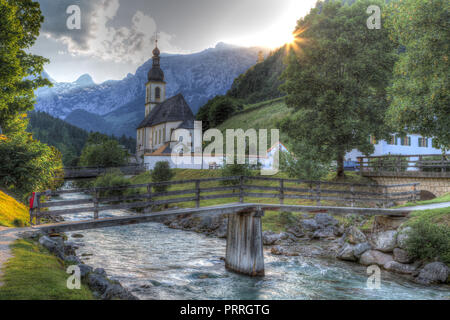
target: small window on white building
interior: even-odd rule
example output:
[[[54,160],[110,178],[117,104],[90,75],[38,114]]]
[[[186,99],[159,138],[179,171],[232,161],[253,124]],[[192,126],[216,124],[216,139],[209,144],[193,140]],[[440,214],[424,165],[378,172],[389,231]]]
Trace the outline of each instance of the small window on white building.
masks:
[[[418,140],[419,147],[423,147],[427,148],[428,146],[428,140],[427,138],[419,137]]]
[[[394,135],[386,142],[390,145],[397,145],[397,136]]]
[[[407,137],[401,138],[401,145],[404,146],[411,146],[411,137],[405,136]]]

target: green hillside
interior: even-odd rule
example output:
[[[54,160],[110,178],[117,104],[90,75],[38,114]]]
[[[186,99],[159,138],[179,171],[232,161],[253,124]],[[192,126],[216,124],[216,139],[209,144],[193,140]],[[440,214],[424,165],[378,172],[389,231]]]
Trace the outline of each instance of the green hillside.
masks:
[[[227,129],[241,129],[246,130],[252,128],[257,130],[260,129],[279,129],[279,122],[290,114],[291,112],[286,105],[283,98],[279,98],[245,106],[243,111],[235,114],[219,126],[218,127],[219,130],[223,131]],[[280,139],[284,144],[288,143],[287,135],[280,131]]]

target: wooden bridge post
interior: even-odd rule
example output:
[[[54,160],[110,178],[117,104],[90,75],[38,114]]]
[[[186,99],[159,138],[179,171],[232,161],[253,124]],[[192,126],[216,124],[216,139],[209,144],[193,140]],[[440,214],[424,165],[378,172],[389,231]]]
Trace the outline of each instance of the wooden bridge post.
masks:
[[[262,223],[261,218],[265,213],[260,210],[251,212],[243,212],[229,215],[228,220],[227,240],[226,251],[226,268],[231,271],[250,276],[264,276],[264,257],[262,235]]]
[[[147,186],[148,200],[148,206],[145,211],[145,213],[151,213],[153,208],[152,201],[152,185],[150,182]]]
[[[279,196],[280,200],[280,204],[283,205],[284,203],[284,180],[282,179],[280,179],[280,192]]]
[[[39,225],[40,225],[40,213],[41,199],[41,195],[37,195],[35,201],[37,201],[37,206],[35,210],[36,220],[36,224]]]
[[[355,203],[355,200],[354,187],[355,186],[351,185],[351,207],[354,207]]]
[[[94,201],[94,220],[98,220],[99,216],[99,192],[95,187],[94,192],[95,196]]]
[[[316,195],[317,193],[317,201],[316,199],[317,206],[320,206],[321,204],[321,198],[320,200],[321,194],[321,184],[319,181],[317,184]]]
[[[244,187],[243,189],[244,181],[244,177],[242,176],[240,176],[240,194],[239,198],[240,197],[239,201],[240,203],[244,203]]]
[[[195,186],[196,190],[196,208],[200,208],[200,182],[198,179],[195,183],[196,187]]]

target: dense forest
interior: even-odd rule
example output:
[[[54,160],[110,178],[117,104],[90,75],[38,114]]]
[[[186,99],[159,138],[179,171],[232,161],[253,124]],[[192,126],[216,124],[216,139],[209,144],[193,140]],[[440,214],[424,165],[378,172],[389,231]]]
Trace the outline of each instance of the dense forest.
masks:
[[[280,92],[279,87],[283,82],[280,77],[286,67],[284,63],[284,59],[286,55],[286,46],[283,46],[270,54],[263,62],[258,63],[240,76],[236,78],[231,88],[227,93],[227,96],[241,100],[245,103],[255,103],[276,98],[283,96],[283,92]]]
[[[62,120],[43,112],[30,112],[28,115],[29,123],[27,131],[33,134],[34,139],[41,141],[41,142],[55,147],[61,152],[64,165],[67,166],[76,166],[83,149],[89,137],[89,132],[72,125]],[[130,153],[134,153],[135,151],[136,142],[134,138],[123,136],[119,138],[112,136],[111,138],[118,141],[120,145],[123,145]]]

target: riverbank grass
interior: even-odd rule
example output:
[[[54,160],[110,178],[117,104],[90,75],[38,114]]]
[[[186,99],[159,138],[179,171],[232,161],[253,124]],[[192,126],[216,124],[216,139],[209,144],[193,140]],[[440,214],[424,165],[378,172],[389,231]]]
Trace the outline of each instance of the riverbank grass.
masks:
[[[9,227],[21,227],[29,225],[29,212],[27,207],[21,203],[17,201],[12,197],[1,191],[0,192],[0,226]]]
[[[83,283],[80,290],[69,290],[66,285],[69,274],[66,273],[64,264],[59,259],[52,255],[45,249],[33,241],[20,239],[15,242],[11,245],[13,257],[4,265],[2,281],[4,284],[0,289],[0,300],[93,300],[94,298],[90,290]]]

